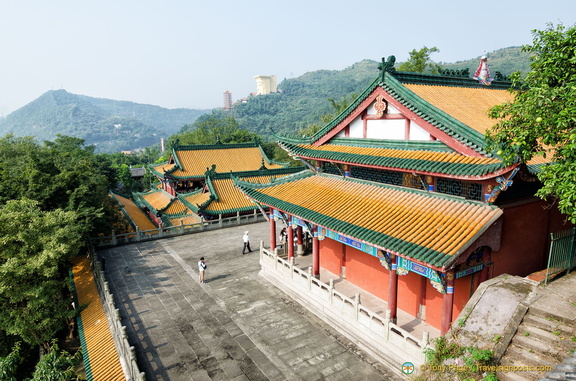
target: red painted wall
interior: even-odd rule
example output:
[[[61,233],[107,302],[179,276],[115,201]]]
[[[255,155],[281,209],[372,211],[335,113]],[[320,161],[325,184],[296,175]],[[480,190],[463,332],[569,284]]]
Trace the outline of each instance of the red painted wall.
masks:
[[[413,316],[417,316],[419,308],[421,276],[410,271],[407,275],[398,276],[398,308],[408,313]]]
[[[492,259],[494,263],[491,276],[495,277],[503,273],[521,276],[525,276],[545,268],[547,263],[550,232],[558,232],[572,226],[564,223],[564,217],[554,208],[547,208],[548,203],[540,200],[523,204],[515,203],[500,205],[504,209],[503,220],[502,241],[500,250],[492,253]]]
[[[470,275],[454,280],[454,291],[453,308],[452,321],[455,321],[467,302],[470,298],[472,275]]]
[[[319,242],[320,246],[320,267],[334,274],[340,276],[341,268],[343,260],[342,256],[343,252],[343,244],[337,241],[327,238]]]
[[[381,265],[379,260],[373,256],[348,246],[345,246],[346,254],[346,273],[348,281],[362,288],[368,292],[386,301],[388,300],[388,271]]]
[[[434,288],[428,280],[426,288],[426,323],[438,329],[441,329],[441,321],[442,307],[443,295]]]

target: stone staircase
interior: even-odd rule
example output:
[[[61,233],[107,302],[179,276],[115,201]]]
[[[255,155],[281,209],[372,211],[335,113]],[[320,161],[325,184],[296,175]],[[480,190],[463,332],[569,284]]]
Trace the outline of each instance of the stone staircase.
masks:
[[[550,284],[546,287],[540,286],[537,291],[538,297],[529,307],[514,335],[500,362],[500,366],[521,367],[535,367],[526,371],[514,369],[508,372],[498,372],[497,375],[500,380],[537,380],[547,377],[551,379],[573,379],[553,376],[558,372],[548,372],[567,358],[573,355],[576,350],[576,290],[573,275],[562,278]],[[549,369],[542,369],[543,366],[549,366]]]

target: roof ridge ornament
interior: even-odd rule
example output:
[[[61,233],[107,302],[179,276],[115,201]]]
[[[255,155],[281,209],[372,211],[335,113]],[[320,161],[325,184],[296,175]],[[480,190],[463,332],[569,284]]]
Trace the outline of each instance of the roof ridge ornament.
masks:
[[[492,83],[493,79],[491,76],[490,70],[488,66],[488,60],[487,56],[483,56],[480,58],[480,62],[478,67],[474,75],[473,79],[475,79],[479,81],[479,83],[488,86]]]
[[[378,65],[378,69],[381,70],[381,82],[384,82],[385,73],[387,72],[391,72],[391,73],[395,72],[395,68],[394,67],[396,59],[394,55],[390,55],[386,61],[384,57],[382,57],[382,63]]]

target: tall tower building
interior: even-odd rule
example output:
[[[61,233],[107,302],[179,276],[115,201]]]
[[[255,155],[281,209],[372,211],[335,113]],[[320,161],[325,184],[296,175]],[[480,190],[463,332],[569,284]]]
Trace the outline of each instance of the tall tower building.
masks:
[[[224,91],[224,110],[228,110],[232,109],[232,95],[230,91],[226,91],[225,93]]]
[[[261,75],[259,76],[255,76],[257,88],[256,95],[263,95],[268,94],[272,92],[277,92],[276,75]]]

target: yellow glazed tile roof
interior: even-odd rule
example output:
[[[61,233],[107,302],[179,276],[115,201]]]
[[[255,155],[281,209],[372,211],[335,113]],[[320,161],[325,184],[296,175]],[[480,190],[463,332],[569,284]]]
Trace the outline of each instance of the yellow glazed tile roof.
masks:
[[[236,148],[203,150],[180,150],[175,152],[179,161],[183,168],[175,170],[171,175],[179,178],[203,176],[206,171],[212,167],[212,165],[216,165],[216,172],[220,173],[227,172],[251,171],[258,170],[261,166],[264,158],[259,147],[248,147],[246,148]],[[280,165],[268,163],[264,162],[267,169],[283,168]]]
[[[151,222],[143,211],[131,200],[115,193],[114,196],[119,203],[121,204],[131,220],[140,230],[149,230],[156,229],[156,226]]]
[[[201,221],[198,217],[197,215],[191,213],[181,217],[168,219],[173,226],[178,226],[182,224],[184,225],[200,223]]]
[[[172,196],[167,193],[163,191],[155,191],[144,194],[141,194],[141,197],[152,207],[157,210],[161,210],[165,208],[169,205],[172,200]]]
[[[219,180],[212,180],[212,183],[219,198],[219,200],[214,200],[206,207],[206,211],[219,212],[242,208],[253,209],[256,207],[253,202],[246,197],[239,189],[234,186],[232,179],[221,179]],[[270,181],[270,176],[262,176],[258,177],[250,177],[249,182],[266,183]]]
[[[97,380],[125,380],[125,378],[108,323],[90,266],[87,256],[76,256],[72,261],[73,267],[72,269],[77,297],[79,305],[87,304],[86,308],[80,313],[79,324],[85,367],[88,379]]]
[[[175,214],[182,213],[188,210],[186,206],[178,199],[174,199],[169,205],[163,212],[163,213],[170,214]]]
[[[281,181],[269,187],[260,187],[243,184],[237,184],[247,195],[255,200],[284,211],[314,223],[395,253],[440,267],[450,261],[451,257],[461,253],[465,249],[503,213],[499,208],[481,203],[468,201],[460,198],[390,186],[381,186],[361,181],[344,180],[340,177],[323,175],[313,175],[288,182]]]
[[[478,88],[416,84],[404,84],[404,86],[429,103],[482,134],[485,134],[487,129],[496,124],[497,120],[491,119],[488,115],[488,110],[493,106],[514,100],[513,95],[506,90],[500,89],[491,89],[490,87]]]
[[[191,194],[187,196],[184,197],[184,199],[193,205],[201,205],[207,201],[210,196],[210,192],[205,192],[207,193],[199,193]]]

